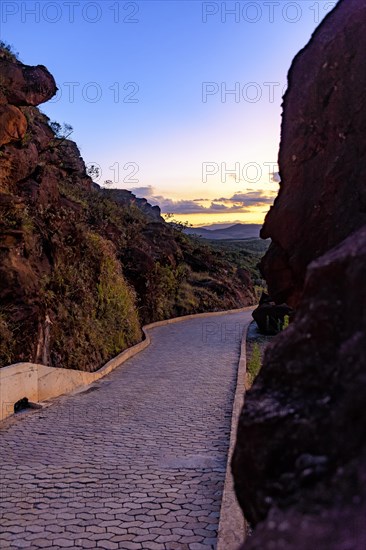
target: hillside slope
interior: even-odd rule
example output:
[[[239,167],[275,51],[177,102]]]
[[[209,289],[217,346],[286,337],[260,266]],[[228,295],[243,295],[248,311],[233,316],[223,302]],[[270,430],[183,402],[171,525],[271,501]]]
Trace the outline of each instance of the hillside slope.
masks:
[[[21,63],[5,48],[0,48],[0,57],[0,366],[21,361],[33,361],[60,367],[94,370],[110,358],[141,339],[141,324],[174,316],[212,310],[222,310],[252,304],[254,293],[250,276],[243,270],[216,256],[210,247],[199,244],[163,221],[158,208],[124,190],[104,190],[95,185],[88,175],[76,144],[55,134],[47,117],[38,110],[37,105],[50,99],[56,92],[56,82],[44,66],[29,67]]]

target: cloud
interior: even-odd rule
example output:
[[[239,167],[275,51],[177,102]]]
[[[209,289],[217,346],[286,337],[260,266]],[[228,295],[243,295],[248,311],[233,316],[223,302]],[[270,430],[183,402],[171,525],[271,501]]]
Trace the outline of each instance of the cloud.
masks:
[[[201,213],[205,212],[208,210],[193,200],[181,200],[175,201],[171,199],[160,196],[154,196],[149,199],[149,202],[154,205],[158,205],[161,209],[162,213],[188,214]]]
[[[149,186],[132,188],[128,189],[135,195],[139,198],[148,198],[154,195],[154,189],[151,185],[147,185]]]
[[[161,207],[162,213],[188,214],[203,213],[207,214],[220,212],[231,213],[233,212],[242,213],[249,211],[243,204],[236,204],[228,206],[218,201],[212,201],[210,205],[206,207],[199,204],[193,200],[183,200],[175,201],[161,197],[154,197],[154,199],[149,201],[153,204],[157,204]]]
[[[227,206],[224,204],[217,202],[212,202],[208,210],[210,210],[213,212],[247,212],[248,210],[249,209],[245,208],[243,204],[236,204],[231,206]]]
[[[279,183],[281,182],[281,178],[279,172],[274,172],[271,174],[271,178],[273,182]]]
[[[227,204],[231,204],[240,205],[247,207],[254,206],[271,205],[272,204],[277,193],[273,191],[259,190],[255,191],[249,190],[245,192],[238,192],[230,197],[221,197],[214,200],[216,202]]]
[[[139,198],[146,198],[150,204],[159,206],[163,213],[189,214],[206,212],[209,210],[198,203],[208,201],[210,200],[202,198],[190,200],[179,200],[175,201],[172,199],[159,195],[155,194],[155,190],[153,186],[149,185],[144,187],[137,187],[128,189]]]
[[[188,199],[174,200],[160,195],[156,195],[154,187],[150,186],[132,188],[129,190],[137,196],[146,198],[150,204],[159,206],[163,214],[169,213],[180,214],[194,214],[227,213],[246,213],[254,206],[263,206],[272,204],[275,196],[276,192],[269,192],[265,190],[259,190],[255,191],[251,189],[244,191],[239,191],[230,197],[221,197],[213,200],[206,198]],[[210,203],[204,206],[200,203]]]
[[[160,196],[149,197],[149,202],[153,205],[158,205],[161,209],[162,213],[187,214],[200,214],[204,213],[206,214],[222,212],[230,213],[231,212],[243,213],[249,210],[242,204],[225,205],[219,201],[211,201],[210,206],[203,206],[195,200],[179,200],[175,201],[171,199]],[[209,201],[209,199],[205,199],[204,202]]]

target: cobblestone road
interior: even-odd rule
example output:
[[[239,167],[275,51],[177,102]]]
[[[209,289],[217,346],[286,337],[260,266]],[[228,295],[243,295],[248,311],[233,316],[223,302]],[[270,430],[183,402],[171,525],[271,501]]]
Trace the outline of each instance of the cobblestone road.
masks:
[[[195,318],[179,323],[153,329],[151,346],[81,394],[59,398],[44,409],[16,415],[0,424],[0,483],[1,510],[0,549],[29,548],[85,548],[163,550],[194,550],[215,548],[229,439],[231,417],[242,330],[249,320],[250,311],[208,318]]]

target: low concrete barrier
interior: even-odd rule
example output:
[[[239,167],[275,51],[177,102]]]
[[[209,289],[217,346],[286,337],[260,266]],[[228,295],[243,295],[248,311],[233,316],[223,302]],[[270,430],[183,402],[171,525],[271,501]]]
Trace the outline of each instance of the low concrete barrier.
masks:
[[[20,363],[0,368],[0,421],[14,413],[14,404],[25,397],[30,401],[38,403],[76,390],[87,386],[106,375],[132,357],[147,347],[150,343],[149,331],[154,328],[184,321],[191,318],[208,317],[241,312],[252,309],[252,306],[229,311],[205,313],[185,316],[152,323],[142,328],[146,339],[123,352],[111,360],[98,370],[92,373],[70,369],[55,368],[33,363]]]
[[[231,463],[235,447],[239,420],[242,408],[244,404],[245,390],[246,366],[246,342],[249,323],[243,332],[237,378],[237,382],[232,412],[230,440],[225,479],[220,514],[217,544],[216,550],[238,550],[239,546],[242,545],[246,537],[246,523],[235,493],[233,476],[231,470]]]

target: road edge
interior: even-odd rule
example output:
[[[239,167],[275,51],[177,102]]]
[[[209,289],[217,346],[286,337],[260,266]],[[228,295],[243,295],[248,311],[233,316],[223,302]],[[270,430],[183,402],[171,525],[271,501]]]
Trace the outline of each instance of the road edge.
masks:
[[[30,363],[18,363],[0,368],[0,422],[13,415],[14,411],[14,404],[19,400],[25,397],[31,402],[42,403],[61,396],[85,391],[91,384],[105,376],[115,369],[121,366],[128,360],[142,351],[149,346],[151,339],[149,334],[152,329],[188,320],[194,318],[206,318],[243,312],[253,309],[253,305],[225,311],[198,313],[159,321],[142,327],[145,339],[133,346],[125,350],[120,354],[109,361],[97,371],[89,372],[72,369],[65,369]]]
[[[248,330],[251,320],[249,320],[243,331],[237,375],[237,380],[232,412],[231,426],[229,447],[225,479],[220,512],[218,533],[216,550],[237,550],[245,539],[246,532],[244,516],[235,495],[234,486],[234,482],[231,470],[231,462],[235,446],[239,419],[244,402],[245,390],[246,360],[246,342]]]

